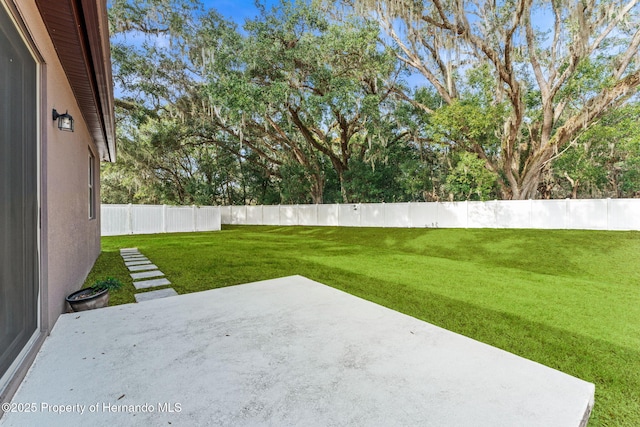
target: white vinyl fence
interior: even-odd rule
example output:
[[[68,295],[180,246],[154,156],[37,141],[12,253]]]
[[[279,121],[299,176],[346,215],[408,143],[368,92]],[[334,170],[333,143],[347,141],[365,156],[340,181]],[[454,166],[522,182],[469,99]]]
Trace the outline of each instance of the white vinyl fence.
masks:
[[[110,205],[102,204],[101,209],[101,232],[102,236],[133,234],[149,234],[173,232],[216,231],[221,229],[220,207],[205,206],[201,207],[193,206],[141,205]]]
[[[481,202],[387,203],[250,206],[201,206],[131,205],[102,205],[101,210],[102,235],[146,234],[170,232],[212,231],[220,230],[221,224],[241,225],[318,226],[431,228],[514,228],[612,230],[640,230],[640,199],[566,199],[562,200],[489,201]]]
[[[278,225],[285,226],[296,225],[319,226],[446,228],[515,228],[613,230],[640,230],[640,199],[565,199],[561,200],[516,200],[477,202],[471,201],[464,202],[341,204],[254,206],[220,206],[222,224],[245,225]]]

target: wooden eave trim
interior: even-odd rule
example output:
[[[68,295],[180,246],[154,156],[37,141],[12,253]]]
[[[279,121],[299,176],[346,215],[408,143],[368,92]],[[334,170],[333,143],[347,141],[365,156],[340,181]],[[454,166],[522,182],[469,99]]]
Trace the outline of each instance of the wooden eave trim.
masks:
[[[106,138],[111,161],[115,161],[116,153],[113,85],[109,35],[109,27],[106,4],[103,0],[81,0],[82,2],[85,22],[95,22],[96,25],[84,26],[92,55],[93,67],[97,92],[99,96],[99,107],[101,114],[102,123]]]
[[[98,148],[100,160],[115,161],[115,132],[111,70],[108,33],[108,22],[106,18],[106,3],[102,0],[36,0],[36,3],[78,104],[87,127]]]

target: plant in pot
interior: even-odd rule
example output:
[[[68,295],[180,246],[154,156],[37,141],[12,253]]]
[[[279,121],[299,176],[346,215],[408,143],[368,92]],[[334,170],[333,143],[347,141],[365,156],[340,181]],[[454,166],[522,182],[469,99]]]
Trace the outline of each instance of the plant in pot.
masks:
[[[108,306],[109,298],[109,291],[120,289],[123,285],[123,283],[117,279],[112,277],[107,277],[106,279],[96,280],[91,286],[72,293],[66,299],[74,312],[89,310]]]

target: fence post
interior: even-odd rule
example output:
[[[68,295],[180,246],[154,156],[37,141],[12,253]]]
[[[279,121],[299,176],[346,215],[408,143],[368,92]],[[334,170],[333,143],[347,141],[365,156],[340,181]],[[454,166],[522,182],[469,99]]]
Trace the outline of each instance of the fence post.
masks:
[[[125,232],[127,234],[133,234],[132,219],[132,204],[128,204],[127,209],[127,218]]]
[[[192,205],[192,220],[193,226],[192,231],[197,231],[196,218],[196,205]]]
[[[387,210],[388,206],[384,200],[382,203],[382,227],[387,228],[388,226],[386,218],[387,218]],[[362,211],[360,211],[361,217],[361,227],[362,225]]]
[[[162,206],[162,233],[166,233],[167,231],[167,223],[166,225],[167,219],[167,206],[168,205],[164,204]]]
[[[464,203],[465,203],[466,217],[466,221],[465,228],[469,228],[469,213],[468,200],[465,200]]]

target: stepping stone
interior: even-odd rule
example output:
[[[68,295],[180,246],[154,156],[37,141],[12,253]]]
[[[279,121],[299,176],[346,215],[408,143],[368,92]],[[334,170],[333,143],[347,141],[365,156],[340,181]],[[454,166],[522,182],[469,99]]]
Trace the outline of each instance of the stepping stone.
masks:
[[[131,273],[130,275],[134,280],[163,276],[165,274],[158,270],[153,270],[155,271],[147,271],[136,273]]]
[[[145,261],[133,261],[125,262],[125,265],[128,266],[142,265],[147,264],[151,264],[151,261],[147,260]]]
[[[121,248],[120,251],[120,253],[137,252],[138,252],[138,248]]]
[[[142,289],[161,286],[170,285],[171,283],[168,279],[164,278],[160,278],[156,279],[153,279],[135,282],[133,282],[133,284],[136,289]]]
[[[123,260],[126,262],[146,261],[149,261],[149,259],[145,257],[137,257],[133,258],[124,258]]]
[[[137,303],[141,302],[162,298],[174,296],[178,295],[176,291],[172,288],[169,288],[160,290],[147,292],[143,293],[139,293],[134,295]]]
[[[122,255],[122,258],[126,259],[131,258],[137,258],[146,257],[142,254],[138,254],[134,255]]]
[[[136,271],[153,270],[159,268],[155,265],[154,264],[150,264],[146,265],[128,266],[129,271]]]

